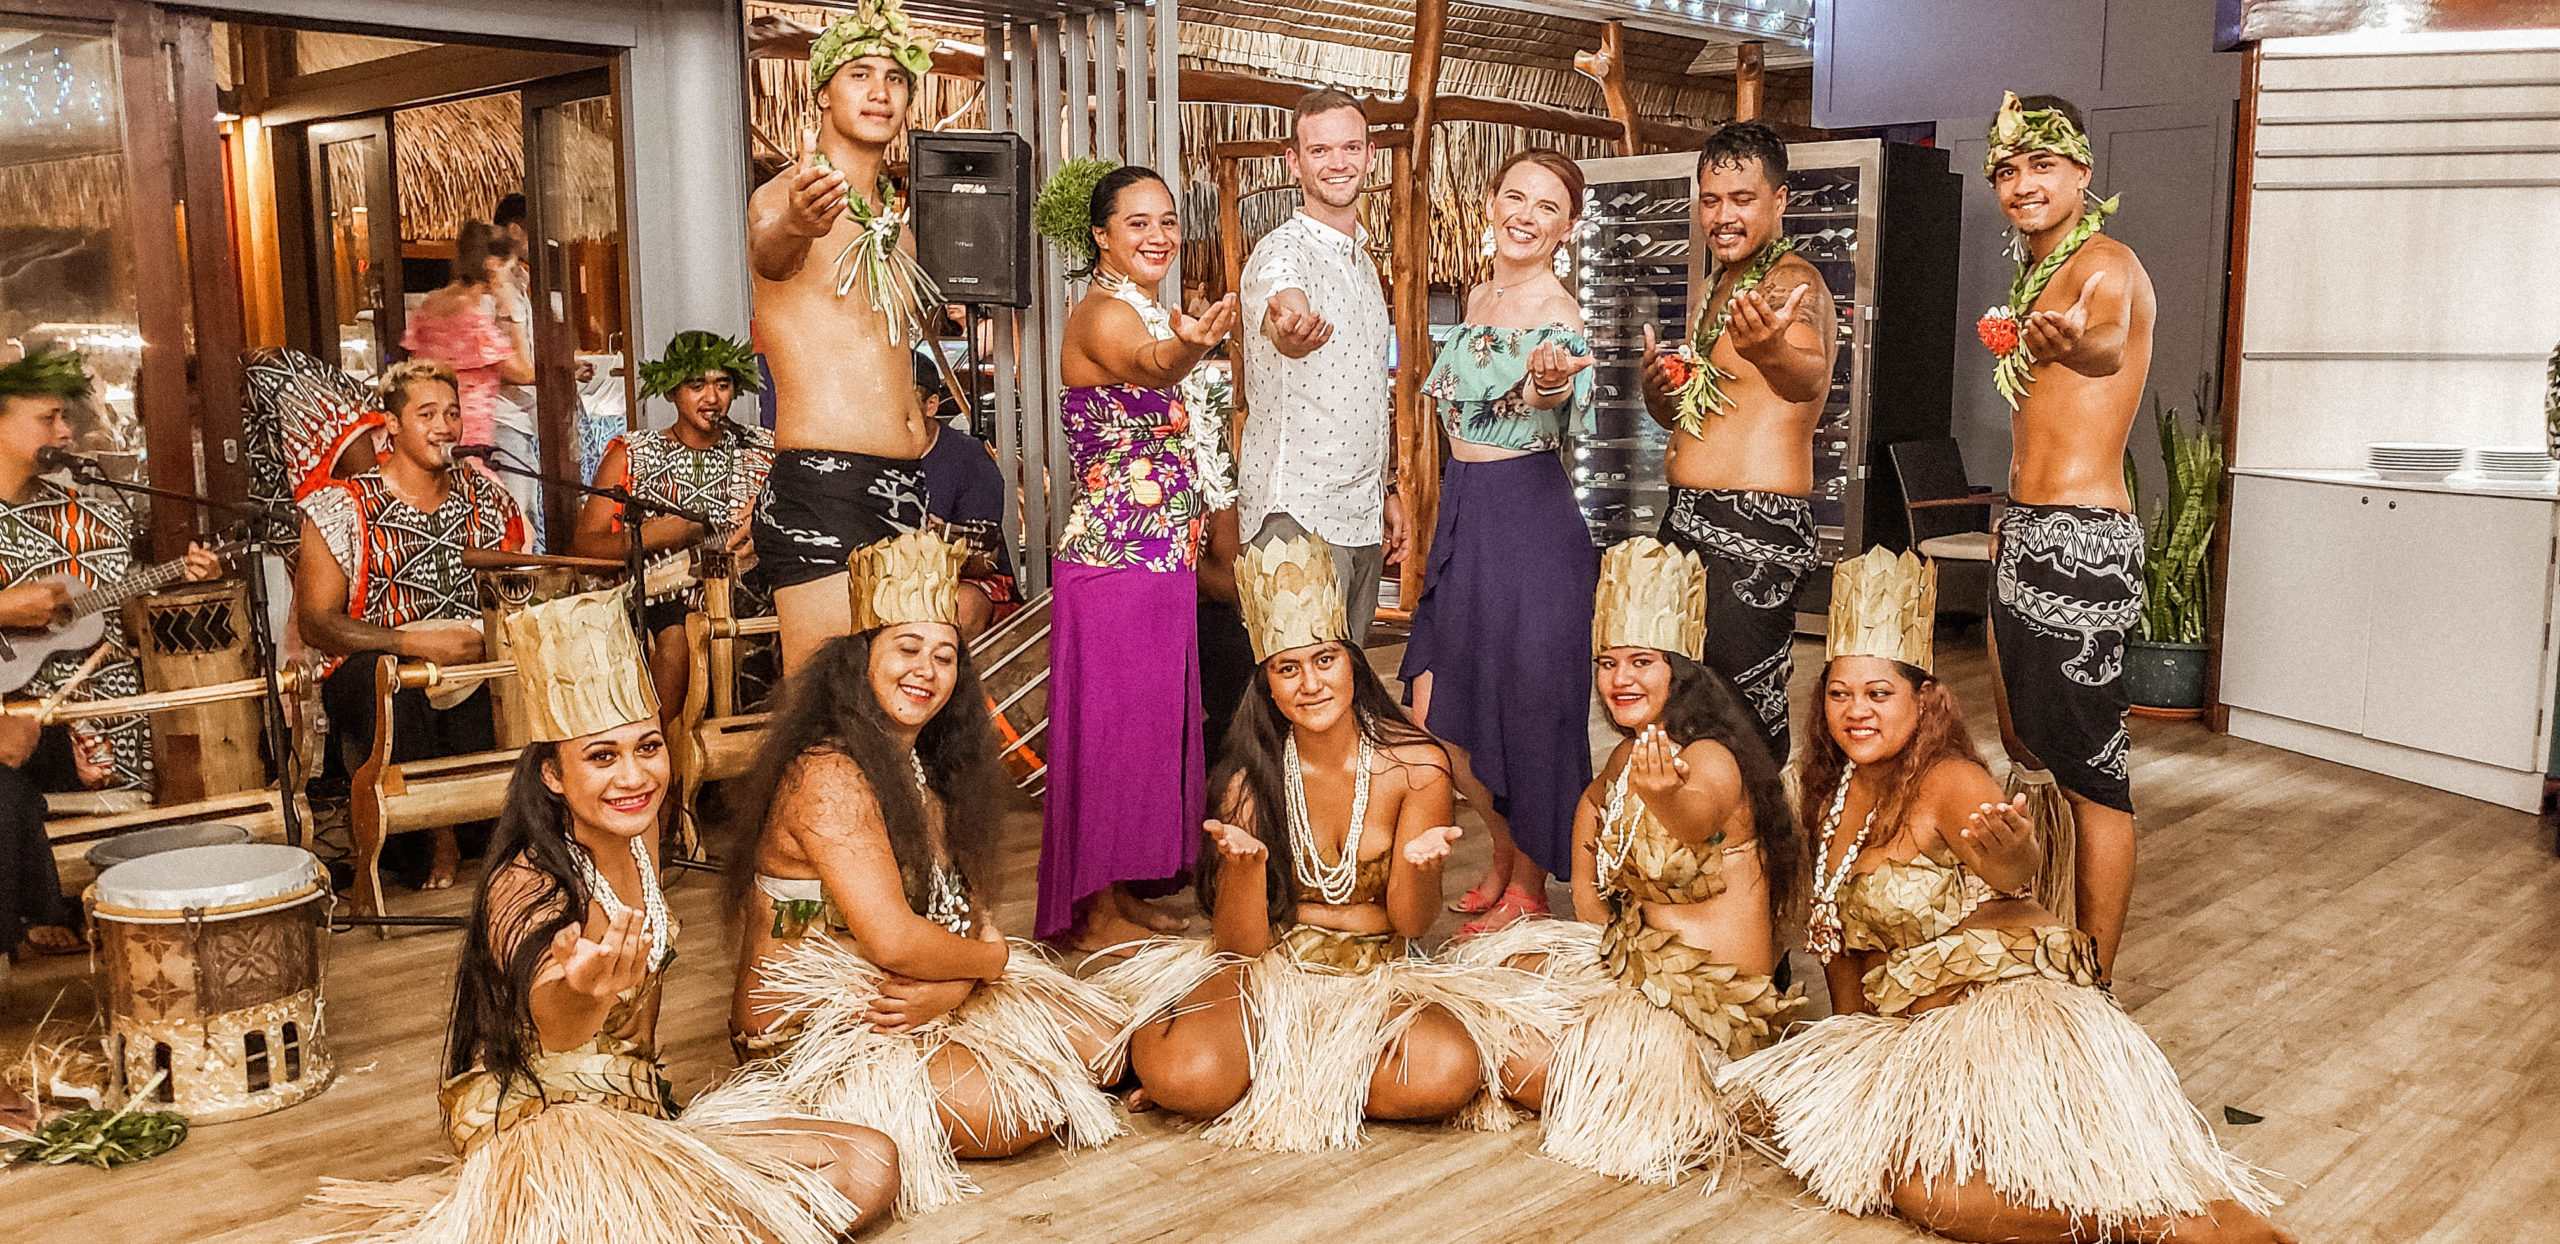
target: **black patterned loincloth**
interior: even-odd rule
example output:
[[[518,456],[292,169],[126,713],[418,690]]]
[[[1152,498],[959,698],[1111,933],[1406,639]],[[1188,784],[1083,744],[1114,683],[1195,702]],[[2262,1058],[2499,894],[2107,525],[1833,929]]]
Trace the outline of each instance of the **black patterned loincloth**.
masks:
[[[794,449],[777,451],[752,524],[757,560],[771,587],[779,589],[844,573],[848,556],[863,546],[919,529],[927,518],[927,485],[922,460],[886,458],[840,451]]]
[[[1658,538],[1699,554],[1708,576],[1705,664],[1730,679],[1761,721],[1775,762],[1784,767],[1791,755],[1788,690],[1795,623],[1794,594],[1817,558],[1811,509],[1807,499],[1760,491],[1675,488]]]
[[[2127,634],[2141,615],[2144,538],[2139,524],[2129,513],[2092,506],[2007,505],[1998,526],[1994,563],[1995,585],[1991,619],[2010,721],[2015,733],[2065,790],[2111,808],[2131,813],[2125,695],[2121,683]]]

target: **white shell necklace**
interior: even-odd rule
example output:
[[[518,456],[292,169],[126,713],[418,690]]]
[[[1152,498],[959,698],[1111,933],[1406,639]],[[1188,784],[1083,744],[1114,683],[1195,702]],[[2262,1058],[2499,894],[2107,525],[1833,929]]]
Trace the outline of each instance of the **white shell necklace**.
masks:
[[[957,871],[937,860],[930,864],[925,918],[955,934],[967,935],[971,924],[970,897],[964,880]],[[918,754],[911,750],[909,758],[921,802],[930,796],[928,775]]]
[[[1616,879],[1634,845],[1636,826],[1624,817],[1632,763],[1622,768],[1610,787],[1595,838],[1596,874],[1599,889],[1604,893],[1617,892]]]
[[[1360,863],[1358,847],[1364,833],[1370,794],[1370,772],[1374,749],[1365,731],[1359,734],[1355,763],[1354,790],[1349,821],[1337,859],[1328,865],[1322,860],[1307,810],[1298,744],[1293,729],[1284,744],[1285,798],[1297,882],[1315,888],[1326,905],[1347,905],[1356,890]]]
[[[1827,964],[1844,949],[1837,897],[1868,841],[1881,800],[1870,809],[1851,843],[1835,867],[1825,870],[1824,864],[1829,858],[1857,765],[1853,760],[1845,761],[1839,785],[1822,823],[1816,865],[1816,890],[1808,921],[1806,947]]]
[[[641,836],[635,835],[627,839],[640,881],[644,916],[643,930],[651,945],[650,963],[652,970],[662,970],[673,956],[669,916],[655,868]],[[572,857],[588,890],[610,920],[630,910],[600,871],[592,855],[583,843],[571,838]]]

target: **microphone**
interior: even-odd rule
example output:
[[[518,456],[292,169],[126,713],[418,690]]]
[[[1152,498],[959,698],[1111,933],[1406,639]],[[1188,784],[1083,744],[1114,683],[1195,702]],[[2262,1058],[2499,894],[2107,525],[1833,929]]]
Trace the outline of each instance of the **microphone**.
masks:
[[[493,461],[502,452],[497,446],[488,444],[468,444],[458,443],[446,446],[446,455],[449,463],[457,464],[466,459],[476,458]]]
[[[76,473],[94,471],[98,468],[94,460],[57,445],[47,445],[36,451],[34,463],[39,473],[50,473],[68,468]]]

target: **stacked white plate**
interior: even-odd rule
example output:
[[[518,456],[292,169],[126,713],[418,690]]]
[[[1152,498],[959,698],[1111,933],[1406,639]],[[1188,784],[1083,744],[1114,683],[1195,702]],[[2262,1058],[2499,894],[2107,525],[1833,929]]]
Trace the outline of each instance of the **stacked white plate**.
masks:
[[[2383,479],[2405,481],[2442,481],[2463,466],[2466,447],[2456,444],[2401,442],[2374,442],[2367,445],[2368,467]]]
[[[2482,479],[2502,482],[2533,483],[2549,481],[2560,471],[2560,462],[2553,459],[2547,449],[2539,446],[2483,446],[2472,449],[2473,468]]]

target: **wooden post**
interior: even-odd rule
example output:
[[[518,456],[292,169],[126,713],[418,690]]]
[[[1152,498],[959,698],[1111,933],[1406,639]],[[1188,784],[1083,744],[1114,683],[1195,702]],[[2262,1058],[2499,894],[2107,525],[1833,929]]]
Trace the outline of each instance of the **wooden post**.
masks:
[[[1219,262],[1219,287],[1206,290],[1203,297],[1212,301],[1230,292],[1241,297],[1241,274],[1247,259],[1241,210],[1241,159],[1221,154],[1212,156],[1218,197]],[[1233,415],[1229,431],[1230,439],[1240,446],[1243,423],[1249,416],[1239,343],[1230,356],[1236,360],[1229,390]]]
[[[2244,360],[2244,325],[2262,62],[2260,45],[2253,42],[2244,50],[2242,91],[2238,103],[2234,145],[2224,335],[2219,408],[2212,417],[2218,421],[2226,464],[2231,458],[2241,435],[2239,393]],[[2227,469],[2218,489],[2216,521],[2208,556],[2207,684],[2205,689],[2206,723],[2216,732],[2228,732],[2229,707],[2219,699],[2223,651],[2222,643],[2232,509],[2232,481]]]
[[[166,19],[175,57],[175,123],[184,184],[182,214],[194,317],[195,373],[193,389],[206,492],[217,497],[246,497],[250,481],[241,417],[245,331],[241,290],[218,125],[210,18],[182,12]]]
[[[1399,606],[1408,612],[1419,602],[1439,495],[1440,444],[1437,424],[1420,391],[1432,358],[1429,322],[1431,159],[1437,82],[1448,0],[1418,0],[1408,91],[1412,111],[1410,143],[1395,151],[1392,207],[1394,316],[1398,337],[1398,365],[1395,378],[1396,476],[1412,535],[1400,572]]]
[[[1575,57],[1575,69],[1600,83],[1609,116],[1623,128],[1624,134],[1616,140],[1618,154],[1623,157],[1641,154],[1639,131],[1640,120],[1625,85],[1623,26],[1618,21],[1603,22],[1600,48],[1595,52],[1578,52]]]
[[[1756,120],[1763,111],[1765,79],[1764,45],[1758,41],[1747,41],[1737,44],[1735,116],[1737,120]]]

